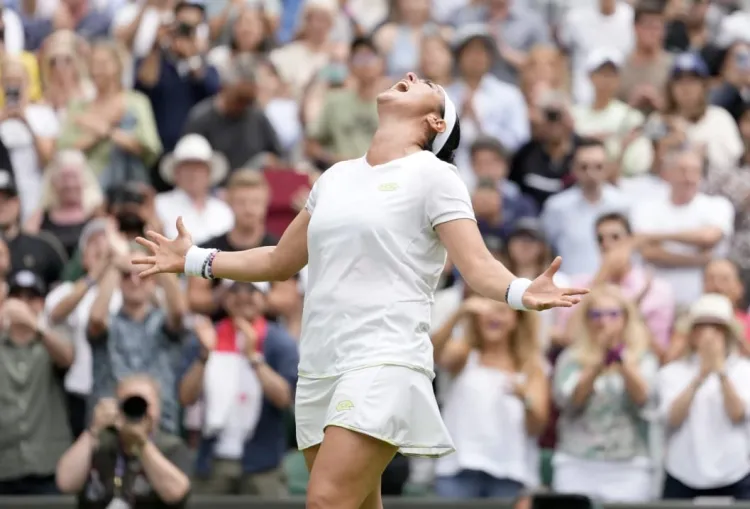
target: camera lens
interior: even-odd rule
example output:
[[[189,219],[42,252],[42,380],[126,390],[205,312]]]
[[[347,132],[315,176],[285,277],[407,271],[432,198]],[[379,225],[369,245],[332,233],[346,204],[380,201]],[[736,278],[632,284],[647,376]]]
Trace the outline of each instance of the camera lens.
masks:
[[[146,416],[148,405],[147,401],[140,396],[131,396],[121,401],[121,410],[126,419],[130,421],[140,421]]]

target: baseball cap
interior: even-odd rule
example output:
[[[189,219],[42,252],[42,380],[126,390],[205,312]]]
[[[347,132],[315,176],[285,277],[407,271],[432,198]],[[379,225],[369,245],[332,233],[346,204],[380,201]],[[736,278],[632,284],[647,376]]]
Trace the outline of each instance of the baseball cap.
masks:
[[[546,240],[541,222],[537,218],[531,217],[522,217],[515,222],[510,238],[511,237],[525,235],[533,238],[541,242],[545,242]]]
[[[8,278],[9,292],[10,295],[24,290],[31,291],[40,297],[44,297],[47,293],[47,286],[42,278],[35,272],[28,270],[21,270],[11,274]]]
[[[674,61],[671,74],[672,78],[681,74],[693,74],[702,77],[708,77],[710,73],[707,65],[700,55],[689,52],[687,53],[683,53],[677,56]]]
[[[611,48],[594,48],[587,56],[585,62],[585,68],[587,73],[591,73],[596,71],[608,64],[613,66],[619,70],[623,64],[623,57],[622,53],[615,49]]]
[[[17,189],[14,177],[11,171],[6,169],[0,169],[0,192],[3,192],[13,197],[17,196]]]
[[[267,282],[245,282],[231,281],[229,285],[229,291],[236,291],[245,290],[258,291],[263,294],[267,294],[270,289],[270,284]]]

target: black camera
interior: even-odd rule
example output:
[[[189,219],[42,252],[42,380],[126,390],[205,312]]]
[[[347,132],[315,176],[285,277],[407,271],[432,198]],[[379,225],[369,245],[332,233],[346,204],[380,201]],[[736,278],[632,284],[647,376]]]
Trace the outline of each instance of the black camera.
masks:
[[[132,422],[140,422],[146,416],[148,408],[148,403],[143,397],[135,395],[123,400],[120,405],[121,411],[127,421]]]
[[[185,23],[178,23],[175,28],[175,35],[181,37],[193,37],[195,30],[195,26]]]
[[[6,87],[4,91],[5,100],[7,105],[12,106],[19,104],[21,96],[21,89],[18,87]]]
[[[146,197],[140,188],[128,184],[124,184],[119,186],[111,188],[107,190],[107,200],[110,205],[122,205],[129,204],[140,205],[146,202]]]

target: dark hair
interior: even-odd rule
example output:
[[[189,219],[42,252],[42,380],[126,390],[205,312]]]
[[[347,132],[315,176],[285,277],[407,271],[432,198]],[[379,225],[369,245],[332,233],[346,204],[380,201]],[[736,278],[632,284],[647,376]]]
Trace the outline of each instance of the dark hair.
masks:
[[[474,141],[470,148],[470,157],[473,159],[479,151],[489,151],[493,153],[504,160],[508,158],[508,152],[501,142],[495,138],[487,136],[481,136]]]
[[[361,49],[365,49],[369,50],[377,55],[379,52],[377,47],[371,38],[367,37],[356,37],[352,42],[350,46],[350,55],[353,55],[357,50]]]
[[[574,148],[574,159],[578,156],[579,152],[586,149],[598,147],[602,149],[602,150],[606,150],[604,143],[599,139],[587,137],[583,137],[578,140]]]
[[[644,0],[639,2],[634,11],[634,24],[638,24],[641,19],[648,16],[663,16],[665,11],[665,2],[658,0]]]
[[[632,231],[630,223],[626,216],[619,212],[610,212],[602,215],[598,217],[595,223],[595,229],[599,228],[601,224],[608,222],[617,222],[621,224],[625,229],[628,235],[632,235]]]

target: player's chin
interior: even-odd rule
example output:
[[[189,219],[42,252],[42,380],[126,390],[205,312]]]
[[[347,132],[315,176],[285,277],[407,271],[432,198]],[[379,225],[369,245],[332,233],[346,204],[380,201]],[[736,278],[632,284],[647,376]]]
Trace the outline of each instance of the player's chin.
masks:
[[[378,103],[388,103],[396,101],[400,98],[398,97],[405,93],[392,88],[390,88],[380,93],[377,97]]]

